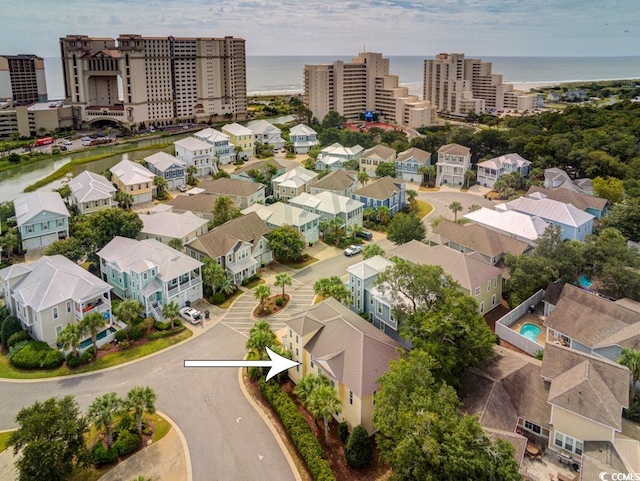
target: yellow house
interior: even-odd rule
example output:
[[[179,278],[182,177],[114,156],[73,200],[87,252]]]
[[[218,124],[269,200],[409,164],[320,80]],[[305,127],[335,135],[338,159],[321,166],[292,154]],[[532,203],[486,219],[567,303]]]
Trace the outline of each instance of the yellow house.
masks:
[[[312,373],[326,376],[335,389],[342,406],[342,412],[334,417],[339,422],[346,421],[351,429],[360,423],[371,435],[375,430],[373,423],[374,395],[378,388],[378,379],[388,370],[390,361],[397,359],[400,345],[345,306],[334,299],[330,298],[295,316],[287,324],[287,332],[282,344],[293,352],[293,359],[302,363],[289,371],[289,376],[295,384],[305,375]]]
[[[118,191],[133,195],[133,205],[139,204],[152,201],[153,195],[153,182],[155,175],[150,171],[141,165],[124,158],[123,160],[110,169],[112,176],[111,180],[116,186]]]
[[[254,155],[255,133],[248,128],[236,123],[224,125],[221,130],[225,134],[229,136],[229,140],[232,145],[241,149],[241,152],[237,154],[237,158],[246,158]]]

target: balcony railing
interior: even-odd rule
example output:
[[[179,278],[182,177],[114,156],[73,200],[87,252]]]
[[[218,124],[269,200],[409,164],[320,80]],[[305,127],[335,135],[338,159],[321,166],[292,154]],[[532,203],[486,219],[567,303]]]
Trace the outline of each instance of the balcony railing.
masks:
[[[81,313],[77,308],[75,311],[75,318],[81,319],[93,312],[100,312],[98,313],[106,312],[110,309],[111,305],[109,301],[104,298],[99,298],[94,300],[87,302],[85,306],[83,307]]]

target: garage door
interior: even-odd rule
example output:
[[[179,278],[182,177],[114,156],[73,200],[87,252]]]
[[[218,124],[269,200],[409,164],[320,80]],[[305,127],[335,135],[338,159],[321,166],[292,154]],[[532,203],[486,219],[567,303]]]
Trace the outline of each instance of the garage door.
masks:
[[[202,285],[190,288],[187,292],[187,299],[192,303],[196,301],[201,298],[202,298],[203,295],[202,290]]]
[[[134,204],[138,204],[142,203],[151,202],[152,200],[152,193],[146,193],[144,194],[135,195],[134,198]]]

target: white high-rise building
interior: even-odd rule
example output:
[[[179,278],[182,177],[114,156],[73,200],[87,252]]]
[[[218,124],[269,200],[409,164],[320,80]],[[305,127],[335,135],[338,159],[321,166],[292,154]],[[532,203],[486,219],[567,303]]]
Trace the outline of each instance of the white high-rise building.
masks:
[[[69,35],[59,40],[67,101],[73,105],[76,124],[84,124],[105,121],[127,126],[142,122],[155,126],[172,124],[178,121],[194,122],[205,121],[217,116],[244,118],[247,113],[245,40],[232,37],[214,38],[147,37],[126,34],[116,38],[97,38],[80,35]]]

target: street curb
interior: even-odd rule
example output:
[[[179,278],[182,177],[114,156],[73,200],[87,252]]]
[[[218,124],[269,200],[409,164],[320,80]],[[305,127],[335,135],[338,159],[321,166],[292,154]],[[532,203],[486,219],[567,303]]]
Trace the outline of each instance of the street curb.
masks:
[[[281,438],[279,433],[273,426],[270,420],[264,412],[261,406],[256,403],[252,397],[247,391],[243,381],[242,372],[242,367],[238,371],[238,382],[244,396],[265,423],[271,432],[287,461],[294,477],[296,481],[302,481],[302,478],[287,448]]]
[[[178,426],[177,423],[166,414],[160,411],[155,412],[166,419],[176,431],[183,447],[183,451],[185,456],[185,460],[187,475],[187,481],[193,481],[193,477],[191,461],[189,448],[185,438],[181,430]]]
[[[273,317],[282,313],[288,309],[291,304],[293,299],[293,295],[289,293],[289,301],[286,306],[285,306],[280,310],[267,316],[257,317],[256,318],[253,314],[254,308],[250,314],[250,318],[256,321],[267,320]]]

